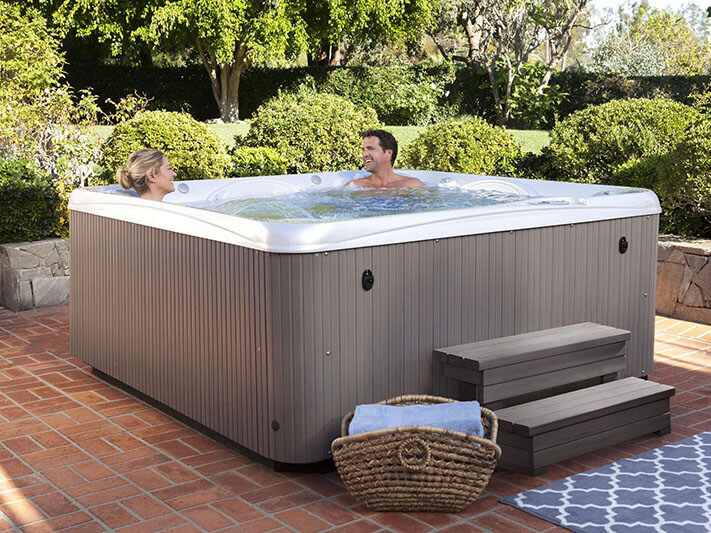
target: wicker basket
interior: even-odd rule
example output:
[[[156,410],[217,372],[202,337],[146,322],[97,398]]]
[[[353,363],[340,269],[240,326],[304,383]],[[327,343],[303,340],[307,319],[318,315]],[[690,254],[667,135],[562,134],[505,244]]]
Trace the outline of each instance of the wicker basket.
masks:
[[[501,454],[501,450],[496,443],[498,424],[496,416],[489,409],[481,408],[481,418],[486,438],[481,438],[461,432],[423,426],[389,428],[348,436],[348,428],[355,412],[351,412],[342,419],[341,437],[332,442],[333,458],[339,474],[351,495],[372,509],[382,511],[458,512],[474,501],[486,486]],[[380,404],[399,405],[450,403],[456,400],[426,395],[407,395],[385,400]]]

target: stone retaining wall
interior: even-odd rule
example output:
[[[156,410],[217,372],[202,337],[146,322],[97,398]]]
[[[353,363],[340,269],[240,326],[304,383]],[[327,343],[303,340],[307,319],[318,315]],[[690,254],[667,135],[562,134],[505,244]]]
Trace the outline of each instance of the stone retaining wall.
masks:
[[[676,318],[711,324],[711,244],[710,240],[683,240],[671,237],[661,237],[658,247],[656,305],[657,313]]]
[[[70,263],[69,240],[53,239],[29,243],[12,243],[0,245],[0,305],[15,311],[39,307],[67,304],[69,300],[69,277]]]

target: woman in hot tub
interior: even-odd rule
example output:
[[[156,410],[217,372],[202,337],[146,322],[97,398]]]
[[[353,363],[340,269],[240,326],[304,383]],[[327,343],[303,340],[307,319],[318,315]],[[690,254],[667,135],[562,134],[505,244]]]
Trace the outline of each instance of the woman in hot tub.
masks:
[[[118,169],[116,175],[119,184],[125,189],[133,188],[143,199],[161,201],[165,195],[175,190],[173,181],[176,176],[164,154],[158,149],[144,149],[135,152],[129,156],[126,165]]]
[[[397,142],[393,135],[384,130],[369,130],[360,134],[363,140],[362,155],[364,167],[370,174],[366,177],[349,181],[344,185],[369,188],[412,188],[423,187],[424,183],[416,178],[398,175],[393,172],[393,167],[398,151]]]

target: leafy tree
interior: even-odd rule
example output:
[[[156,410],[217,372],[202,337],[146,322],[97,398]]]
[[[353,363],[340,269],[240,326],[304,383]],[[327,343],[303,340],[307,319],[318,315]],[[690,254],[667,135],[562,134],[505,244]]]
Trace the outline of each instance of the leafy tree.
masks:
[[[93,36],[103,43],[108,43],[114,56],[137,54],[148,47],[170,51],[196,50],[211,82],[213,95],[222,120],[230,123],[239,119],[238,93],[241,75],[251,64],[282,57],[285,53],[303,50],[306,46],[306,35],[300,13],[300,0],[127,0],[119,2],[112,0],[33,0],[47,13],[51,13],[51,21],[66,33],[72,31],[81,37]]]
[[[59,41],[49,32],[44,21],[37,12],[31,11],[24,16],[18,7],[0,3],[0,98],[25,99],[34,96],[55,84],[63,74],[64,59],[59,50]]]
[[[238,93],[241,75],[252,63],[282,57],[287,53],[302,50],[306,44],[306,35],[303,22],[299,15],[299,6],[291,0],[169,0],[155,10],[149,28],[149,33],[157,43],[170,43],[174,45],[195,46],[211,81],[213,95],[220,111],[220,118],[226,122],[233,122],[239,119]]]
[[[548,50],[542,62],[543,68],[537,82],[536,92],[543,96],[553,73],[565,57],[572,40],[573,31],[578,25],[579,18],[588,0],[445,0],[440,16],[450,19],[454,18],[466,36],[466,56],[452,54],[452,59],[479,66],[487,70],[499,124],[506,124],[511,116],[514,84],[535,52],[543,46]],[[445,22],[440,17],[440,29]],[[446,55],[444,48],[440,46],[440,50]]]
[[[112,57],[121,59],[129,63],[140,61],[143,65],[152,63],[151,52],[153,44],[146,27],[147,21],[151,20],[152,13],[163,0],[130,0],[118,2],[107,0],[2,0],[22,6],[30,5],[43,13],[48,22],[65,40],[76,38],[82,40],[83,48],[88,45],[106,47]]]
[[[358,45],[382,43],[400,43],[407,39],[417,38],[432,22],[440,0],[300,0],[301,6],[300,11],[307,28],[310,63],[316,63],[336,65],[341,64],[344,57]]]
[[[696,26],[700,28],[701,34],[696,34],[683,15],[657,9],[648,9],[648,2],[644,1],[633,7],[631,12],[620,11],[620,21],[614,30],[604,37],[592,50],[591,71],[622,74],[630,76],[653,75],[694,75],[708,73],[711,66],[711,45],[708,41],[705,28],[696,21]]]

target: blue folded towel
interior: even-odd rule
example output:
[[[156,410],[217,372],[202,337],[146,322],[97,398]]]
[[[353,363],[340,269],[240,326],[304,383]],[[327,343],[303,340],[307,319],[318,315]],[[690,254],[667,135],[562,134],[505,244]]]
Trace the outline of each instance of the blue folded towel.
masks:
[[[357,405],[354,415],[349,427],[349,434],[351,435],[379,429],[406,426],[427,426],[458,431],[481,437],[485,436],[481,420],[480,404],[476,401],[466,401],[428,405],[397,406],[377,404]]]

